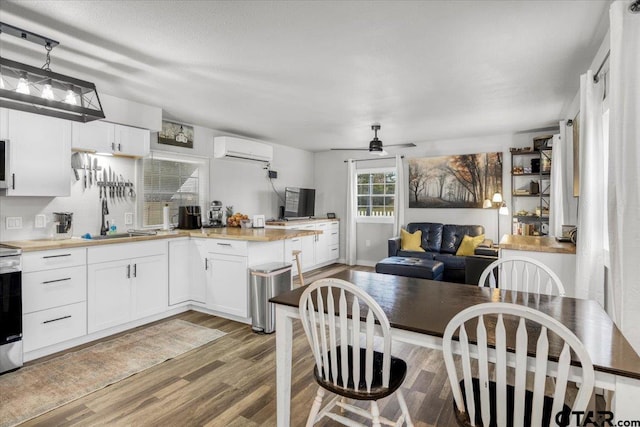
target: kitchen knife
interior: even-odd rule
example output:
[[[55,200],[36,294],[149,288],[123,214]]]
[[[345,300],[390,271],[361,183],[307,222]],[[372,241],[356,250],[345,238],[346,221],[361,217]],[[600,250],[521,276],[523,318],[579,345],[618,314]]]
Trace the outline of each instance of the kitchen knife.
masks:
[[[88,188],[87,187],[87,171],[86,156],[82,156],[83,172],[84,189]]]
[[[93,162],[94,178],[97,184],[98,178],[98,161],[97,157],[94,157]]]
[[[90,188],[93,184],[92,167],[92,160],[90,155],[86,153],[86,157],[88,165],[89,183]]]
[[[80,178],[78,170],[80,168],[81,164],[80,156],[78,152],[74,152],[71,157],[71,167],[73,168],[74,174],[76,181],[80,180]]]

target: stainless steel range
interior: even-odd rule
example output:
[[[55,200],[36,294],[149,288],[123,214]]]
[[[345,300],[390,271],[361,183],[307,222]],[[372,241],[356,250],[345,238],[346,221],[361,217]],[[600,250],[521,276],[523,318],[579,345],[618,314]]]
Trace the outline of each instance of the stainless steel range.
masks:
[[[17,369],[23,365],[22,330],[22,321],[21,250],[10,248],[0,245],[0,374]]]

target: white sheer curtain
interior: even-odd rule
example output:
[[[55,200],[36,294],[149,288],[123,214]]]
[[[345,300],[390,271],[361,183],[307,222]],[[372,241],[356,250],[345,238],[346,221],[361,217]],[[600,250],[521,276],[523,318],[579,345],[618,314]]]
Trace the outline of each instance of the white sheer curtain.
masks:
[[[576,272],[575,295],[580,298],[597,300],[604,308],[604,238],[603,234],[604,210],[602,199],[604,192],[603,158],[604,154],[602,126],[602,111],[604,79],[601,79],[598,84],[593,81],[593,72],[590,70],[580,77],[580,135],[579,139],[580,149],[580,190],[578,224],[578,235],[576,253]]]
[[[350,158],[347,162],[348,167],[347,176],[347,189],[346,236],[345,240],[346,244],[346,261],[347,265],[356,265],[357,229],[356,219],[357,209],[357,185],[356,162]]]
[[[564,212],[568,210],[564,202],[568,196],[565,192],[566,183],[563,169],[566,169],[566,160],[564,153],[567,142],[565,138],[565,121],[560,121],[560,134],[554,135],[553,137],[552,160],[550,198],[549,236],[561,236],[561,225],[567,224]],[[540,191],[544,190],[541,186]]]
[[[394,228],[393,230],[394,236],[400,236],[400,230],[404,224],[405,193],[404,188],[404,184],[405,180],[404,175],[404,169],[401,155],[395,155],[396,167],[396,182],[394,202]]]
[[[609,96],[610,108],[608,205],[609,227],[609,239],[614,313],[616,322],[636,351],[640,351],[640,311],[640,263],[637,258],[640,251],[640,150],[640,70],[640,14],[633,14],[628,9],[628,1],[618,1],[612,4],[610,11],[611,44],[610,67],[610,89]]]

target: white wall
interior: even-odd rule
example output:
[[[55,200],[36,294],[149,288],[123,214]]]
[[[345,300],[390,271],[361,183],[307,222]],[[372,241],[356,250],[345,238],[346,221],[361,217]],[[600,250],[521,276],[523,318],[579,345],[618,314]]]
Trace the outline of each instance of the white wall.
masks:
[[[547,130],[540,132],[533,132],[508,135],[498,135],[417,143],[417,147],[394,150],[393,154],[404,154],[405,177],[409,176],[407,159],[413,158],[484,152],[503,152],[503,195],[511,212],[511,157],[509,151],[509,147],[523,147],[532,146],[533,137],[551,132]],[[316,212],[336,212],[339,218],[345,218],[347,171],[347,164],[343,162],[348,158],[371,158],[366,154],[329,151],[315,154],[315,179],[317,191]],[[413,209],[405,208],[405,222],[437,222],[453,224],[479,224],[484,226],[488,238],[497,239],[498,216],[495,209]],[[393,227],[388,224],[357,224],[357,259],[359,264],[373,265],[382,258],[387,257],[387,239],[393,236]],[[380,160],[376,161],[358,162],[357,167],[362,168],[393,166],[394,160]],[[511,216],[500,216],[500,234],[510,233]],[[341,221],[341,259],[345,258],[345,224]],[[406,181],[401,185],[408,201],[408,185]]]

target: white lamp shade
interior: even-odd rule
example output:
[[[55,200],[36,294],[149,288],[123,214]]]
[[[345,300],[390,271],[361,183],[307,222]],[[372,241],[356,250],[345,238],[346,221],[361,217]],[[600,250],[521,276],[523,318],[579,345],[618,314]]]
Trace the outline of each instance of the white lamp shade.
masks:
[[[492,207],[492,203],[491,200],[487,199],[485,199],[483,204],[483,208],[490,208]]]
[[[509,213],[508,207],[507,207],[505,202],[502,202],[502,204],[500,208],[499,209],[499,214],[502,215],[508,215]]]
[[[503,199],[501,193],[497,193],[497,192],[493,194],[492,201],[494,203],[502,203],[503,201]]]

